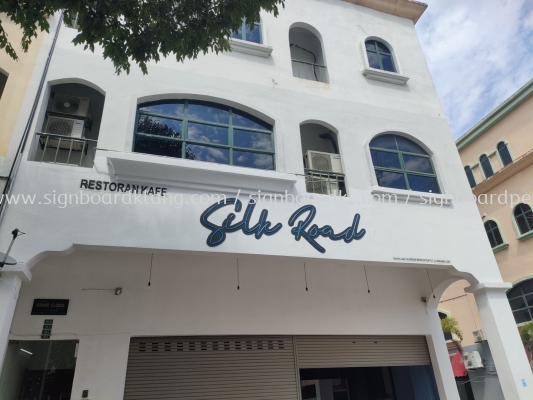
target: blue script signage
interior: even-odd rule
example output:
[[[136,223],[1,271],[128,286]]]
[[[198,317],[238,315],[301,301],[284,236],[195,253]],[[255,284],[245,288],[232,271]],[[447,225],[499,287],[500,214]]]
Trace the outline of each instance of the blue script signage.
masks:
[[[237,222],[235,213],[230,212],[221,224],[217,225],[209,221],[209,217],[219,210],[233,204],[235,212],[240,212],[242,208],[242,202],[234,198],[230,198],[212,205],[201,214],[200,221],[202,225],[211,231],[206,242],[208,246],[215,247],[224,242],[228,233],[240,231],[247,235],[252,235],[259,240],[263,235],[270,236],[275,234],[281,230],[283,225],[279,222],[272,226],[272,222],[268,221],[268,210],[262,209],[258,222],[252,226],[250,221],[256,204],[252,199],[247,206],[241,221]],[[316,213],[316,208],[312,205],[305,205],[294,212],[289,219],[288,225],[292,227],[291,233],[298,242],[302,238],[321,253],[325,253],[325,249],[316,240],[320,235],[334,241],[342,240],[346,243],[361,239],[366,233],[365,229],[359,229],[360,214],[356,214],[353,219],[352,225],[339,233],[335,233],[330,224],[320,227],[312,223]]]

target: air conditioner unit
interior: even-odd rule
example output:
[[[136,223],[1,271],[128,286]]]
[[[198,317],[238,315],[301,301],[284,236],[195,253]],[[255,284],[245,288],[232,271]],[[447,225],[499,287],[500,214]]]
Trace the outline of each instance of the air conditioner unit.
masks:
[[[339,196],[341,195],[338,181],[331,179],[310,175],[306,175],[306,190],[308,193],[312,193],[330,195],[335,195]]]
[[[476,351],[471,351],[473,352],[465,352],[463,355],[463,362],[466,368],[466,369],[470,370],[482,368],[484,367],[482,361],[480,354]]]
[[[330,153],[314,151],[309,150],[305,157],[305,163],[307,168],[312,170],[328,172],[336,173],[340,174],[344,173],[341,161],[340,155]]]
[[[487,340],[484,333],[483,329],[481,329],[479,330],[473,331],[474,341],[477,343]]]
[[[52,112],[56,112],[81,117],[87,117],[89,113],[89,104],[90,102],[88,98],[60,94],[57,94],[54,96]]]
[[[84,120],[52,116],[48,116],[46,123],[44,133],[48,133],[54,135],[65,136],[65,139],[49,138],[48,141],[47,146],[57,148],[58,144],[63,149],[69,149],[81,151],[85,143],[80,140],[70,140],[73,139],[79,139],[83,138],[84,130]]]

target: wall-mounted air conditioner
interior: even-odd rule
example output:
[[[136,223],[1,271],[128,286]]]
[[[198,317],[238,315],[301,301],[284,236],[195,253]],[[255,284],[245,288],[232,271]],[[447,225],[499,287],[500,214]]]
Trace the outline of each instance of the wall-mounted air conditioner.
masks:
[[[43,133],[47,133],[55,135],[63,136],[66,138],[60,140],[54,137],[49,138],[47,145],[49,147],[59,147],[63,149],[82,150],[84,142],[73,140],[70,139],[81,139],[84,135],[84,120],[70,118],[66,118],[53,116],[48,116]]]
[[[306,154],[305,159],[306,168],[317,171],[331,172],[333,173],[344,174],[341,160],[340,155],[330,153],[314,151],[309,150]]]
[[[53,106],[52,111],[54,112],[72,115],[72,116],[85,117],[89,116],[89,104],[90,102],[88,98],[61,94],[55,94],[53,101]]]
[[[484,367],[482,361],[480,354],[476,351],[471,351],[473,352],[465,352],[463,355],[463,361],[466,368],[466,369],[470,370],[482,368]]]
[[[341,195],[338,181],[332,179],[317,177],[319,176],[308,175],[306,178],[306,190],[308,193],[312,193],[330,195],[335,195],[339,196]]]
[[[473,331],[474,341],[477,343],[487,340],[485,335],[483,329],[481,329],[479,330]]]

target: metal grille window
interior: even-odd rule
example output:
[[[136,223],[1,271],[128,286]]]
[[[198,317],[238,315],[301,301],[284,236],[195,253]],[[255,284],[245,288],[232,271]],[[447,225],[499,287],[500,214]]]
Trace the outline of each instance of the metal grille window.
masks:
[[[253,28],[252,28],[251,24],[247,24],[245,19],[243,19],[242,25],[237,31],[232,33],[231,36],[233,38],[260,44],[262,43],[261,26],[261,22],[255,22]]]
[[[514,210],[514,214],[515,220],[521,234],[524,234],[533,231],[533,212],[530,206],[522,203],[517,205]]]
[[[370,67],[387,71],[392,72],[397,72],[391,52],[388,47],[384,44],[376,40],[366,40],[365,45],[368,61]]]
[[[273,129],[271,125],[248,114],[224,105],[205,102],[184,100],[171,102],[144,104],[138,108],[137,121],[133,151],[143,153],[246,167],[269,170],[275,170],[274,152]]]
[[[464,169],[468,179],[471,188],[473,188],[477,185],[472,169],[468,166],[467,165]]]
[[[487,178],[491,177],[494,173],[492,166],[489,159],[486,155],[482,155],[480,158],[480,162],[485,178]]]
[[[533,320],[533,279],[521,283],[516,286],[507,293],[507,296],[517,324],[527,322]]]
[[[502,142],[498,143],[497,148],[501,160],[503,164],[503,166],[507,166],[509,164],[513,162],[510,152],[506,143],[502,141]]]
[[[499,228],[496,222],[491,220],[486,222],[485,222],[484,226],[490,243],[492,248],[494,248],[502,244],[503,244],[503,239],[500,232]]]
[[[432,161],[428,153],[420,146],[407,138],[393,134],[384,134],[373,139],[370,143],[370,150],[378,184],[380,186],[392,188],[434,193],[441,193]]]

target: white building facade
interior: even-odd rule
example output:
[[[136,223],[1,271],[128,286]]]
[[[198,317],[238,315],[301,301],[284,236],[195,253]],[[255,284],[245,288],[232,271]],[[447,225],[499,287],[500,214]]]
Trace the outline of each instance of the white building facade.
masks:
[[[0,398],[145,399],[459,399],[437,311],[440,295],[454,281],[467,278],[474,293],[506,399],[533,399],[533,377],[519,340],[505,292],[510,286],[502,281],[474,203],[464,201],[471,192],[413,26],[426,6],[414,2],[371,1],[361,5],[339,0],[291,0],[277,18],[265,13],[254,31],[244,27],[229,53],[204,55],[181,64],[169,59],[150,65],[147,77],[137,70],[116,77],[111,63],[70,44],[77,31],[62,25],[33,118],[30,113],[42,75],[35,71],[14,136],[21,136],[29,119],[31,127],[11,195],[35,195],[34,204],[8,204],[0,230],[0,250],[8,248],[13,228],[23,231],[9,254],[19,263],[3,267],[0,283],[0,355],[3,360]],[[45,37],[39,60],[44,66],[54,36]],[[4,165],[16,156],[15,142]]]

